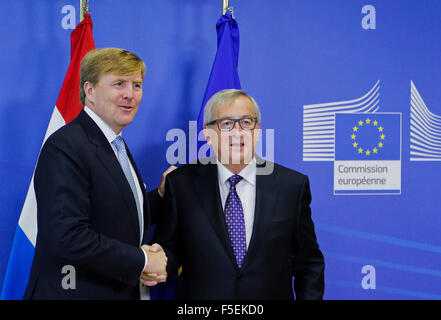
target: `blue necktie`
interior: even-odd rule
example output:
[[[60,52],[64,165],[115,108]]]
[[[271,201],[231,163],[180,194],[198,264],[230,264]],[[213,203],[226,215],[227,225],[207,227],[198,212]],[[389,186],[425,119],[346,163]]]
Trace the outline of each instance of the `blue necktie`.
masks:
[[[236,184],[244,178],[238,175],[232,175],[228,180],[230,183],[230,188],[229,193],[226,200],[225,209],[225,214],[227,226],[231,242],[238,266],[241,267],[244,258],[246,254],[246,238],[244,216],[242,204],[236,190]]]
[[[140,236],[142,237],[142,220],[139,200],[138,198],[138,194],[136,190],[134,179],[131,173],[128,156],[127,153],[124,142],[121,136],[117,136],[111,143],[116,147],[117,151],[118,159],[121,166],[128,182],[132,190],[133,195],[135,199],[138,214],[140,231]]]

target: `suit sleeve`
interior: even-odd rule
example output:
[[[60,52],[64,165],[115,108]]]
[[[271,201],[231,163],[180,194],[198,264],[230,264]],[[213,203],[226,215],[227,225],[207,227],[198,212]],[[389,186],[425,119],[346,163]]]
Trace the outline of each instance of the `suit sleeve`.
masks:
[[[324,259],[317,242],[314,226],[311,216],[310,201],[311,203],[311,194],[308,179],[306,175],[299,195],[298,204],[299,212],[298,212],[296,236],[294,246],[295,250],[294,254],[293,273],[295,278],[294,285],[296,299],[303,300],[309,300],[322,299],[324,291]]]
[[[155,188],[147,193],[147,195],[149,202],[151,218],[151,223],[152,225],[156,225],[161,217],[161,212],[163,211],[162,206],[162,199],[159,194],[157,188]]]
[[[152,242],[159,243],[163,248],[168,259],[167,266],[167,273],[171,275],[175,275],[180,265],[179,251],[178,244],[179,231],[178,224],[178,215],[176,203],[176,197],[172,180],[173,173],[171,173],[166,177],[165,187],[165,191],[161,206],[161,216],[158,218],[154,237]]]
[[[102,276],[109,278],[131,285],[137,284],[145,262],[144,254],[140,248],[106,236],[93,229],[91,223],[93,217],[91,212],[90,193],[91,184],[87,167],[78,155],[78,149],[70,143],[62,139],[49,139],[42,149],[35,173],[35,187],[38,209],[38,241],[42,242],[42,247],[46,248],[60,261],[67,261],[75,267],[94,272]]]

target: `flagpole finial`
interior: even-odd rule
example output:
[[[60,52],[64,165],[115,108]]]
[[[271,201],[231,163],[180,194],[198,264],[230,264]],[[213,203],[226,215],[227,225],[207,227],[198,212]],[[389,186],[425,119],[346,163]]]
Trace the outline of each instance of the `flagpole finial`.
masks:
[[[223,9],[222,14],[225,15],[226,13],[226,12],[230,11],[232,14],[233,20],[234,18],[234,14],[233,7],[230,7],[229,4],[229,0],[223,0]]]
[[[80,0],[80,22],[84,20],[84,17],[85,13],[90,13],[89,2],[89,0]]]
[[[228,11],[229,5],[229,0],[223,0],[223,9],[222,13],[223,15]]]

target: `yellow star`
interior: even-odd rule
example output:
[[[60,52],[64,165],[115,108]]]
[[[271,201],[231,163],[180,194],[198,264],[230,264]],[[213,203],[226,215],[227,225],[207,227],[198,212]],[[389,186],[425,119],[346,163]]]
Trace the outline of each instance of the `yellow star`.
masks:
[[[363,125],[363,121],[360,120],[358,123],[359,126],[362,126]]]
[[[378,128],[379,132],[383,132],[383,129],[385,129],[381,126]]]
[[[358,145],[358,144],[359,143],[355,142],[352,144],[355,149]]]
[[[362,154],[363,153],[363,149],[361,148],[359,148],[358,151],[359,154]]]
[[[365,124],[370,124],[371,123],[371,119],[367,118],[365,122],[367,123]]]
[[[371,152],[370,150],[366,150],[365,154],[366,152],[366,156],[367,154],[369,156]]]
[[[385,135],[383,134],[379,137],[383,140],[385,139]]]
[[[353,132],[357,132],[358,131],[358,127],[354,126],[353,128]]]
[[[355,140],[356,136],[355,134],[352,134],[351,137],[352,140]]]
[[[378,123],[375,119],[373,122],[374,127],[375,126],[379,125],[378,124]]]
[[[381,149],[382,148],[384,144],[381,142],[379,142],[378,145]]]
[[[378,149],[376,148],[374,148],[373,151],[375,154],[378,153]]]

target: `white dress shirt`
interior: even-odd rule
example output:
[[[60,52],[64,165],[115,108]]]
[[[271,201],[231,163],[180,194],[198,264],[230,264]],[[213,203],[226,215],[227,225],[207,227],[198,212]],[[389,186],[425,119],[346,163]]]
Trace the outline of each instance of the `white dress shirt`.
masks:
[[[241,170],[239,174],[243,179],[236,184],[236,190],[242,204],[244,216],[246,237],[246,244],[247,250],[252,235],[254,219],[255,209],[256,183],[256,161],[254,157],[253,159],[245,168]],[[230,184],[228,180],[233,174],[231,171],[218,161],[217,160],[218,176],[218,180],[221,199],[223,209],[225,209],[226,200],[230,189]]]
[[[117,151],[116,147],[111,143],[117,136],[117,135],[110,126],[93,111],[85,105],[84,110],[92,119],[97,125],[103,133],[108,141],[118,161]],[[143,218],[143,204],[144,200],[140,185],[135,171],[132,165],[131,161],[129,161],[130,170],[133,177],[139,201],[140,208],[141,212],[141,221],[139,222],[141,227],[140,238],[140,246],[143,238],[144,223]],[[149,290],[146,291],[141,285],[141,299],[149,299]],[[145,261],[144,268],[147,266],[148,258],[145,252],[141,249],[145,257]],[[122,132],[118,135],[122,136]]]

